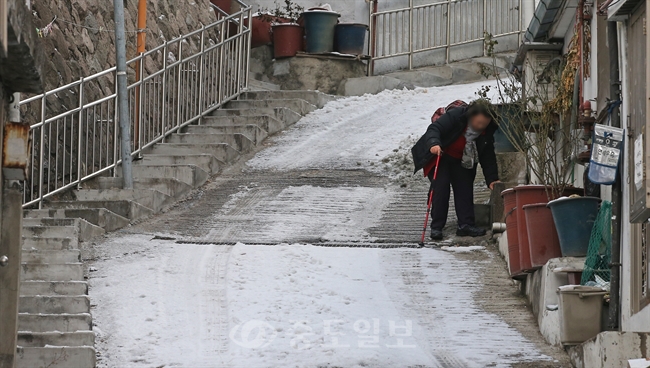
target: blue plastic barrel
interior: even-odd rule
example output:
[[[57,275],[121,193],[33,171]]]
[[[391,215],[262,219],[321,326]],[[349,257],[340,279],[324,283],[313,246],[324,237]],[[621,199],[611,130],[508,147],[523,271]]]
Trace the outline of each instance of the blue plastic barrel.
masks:
[[[366,24],[352,23],[341,23],[336,26],[336,34],[335,39],[336,43],[336,51],[343,54],[347,54],[360,55],[364,53],[364,50],[366,35],[369,28]]]
[[[560,243],[561,252],[564,257],[584,257],[587,255],[592,229],[599,211],[600,198],[592,197],[587,197],[571,198],[565,197],[549,202],[548,205],[552,212]]]
[[[335,12],[322,10],[311,10],[303,13],[302,15],[304,19],[306,38],[306,53],[319,53],[334,52],[334,41],[336,25],[337,25],[340,14]]]
[[[517,130],[513,126],[512,120],[524,115],[523,113],[516,111],[521,107],[514,104],[495,104],[496,119],[499,129],[494,134],[495,144],[495,151],[499,153],[512,152],[517,152],[517,150],[511,139],[517,136]],[[514,125],[520,124],[523,122],[514,122]]]
[[[504,133],[501,127],[494,134],[494,140],[495,152],[502,153],[517,152],[517,150],[506,133]]]

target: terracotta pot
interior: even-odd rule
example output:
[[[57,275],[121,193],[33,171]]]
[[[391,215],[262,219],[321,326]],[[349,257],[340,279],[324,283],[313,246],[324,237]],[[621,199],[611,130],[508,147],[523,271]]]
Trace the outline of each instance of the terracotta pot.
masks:
[[[514,276],[522,273],[522,269],[520,263],[519,250],[517,217],[515,212],[516,206],[516,195],[514,189],[507,189],[501,193],[504,200],[504,212],[506,215],[505,220],[506,224],[508,247],[509,269],[510,275]]]
[[[257,15],[252,18],[251,35],[251,47],[254,48],[266,45],[270,45],[273,41],[272,36],[272,23],[289,23],[289,19],[275,17],[270,15]],[[248,19],[245,19],[245,26],[249,25]]]
[[[231,14],[232,6],[232,0],[210,0],[212,4],[213,4],[219,8],[223,11],[228,14]]]
[[[547,207],[547,203],[537,203],[523,206],[523,210],[525,215],[529,244],[530,261],[533,268],[542,268],[550,259],[562,257],[562,253],[558,236],[555,226],[551,210]]]
[[[527,226],[526,219],[523,207],[532,204],[548,204],[550,195],[550,200],[555,199],[550,191],[548,194],[544,185],[524,185],[515,187],[517,209],[518,233],[519,250],[520,260],[520,265],[523,271],[527,271],[535,269],[531,261],[531,246],[529,240],[530,238],[528,232],[529,227]],[[565,188],[563,195],[566,196],[583,193],[583,190],[578,188]]]
[[[277,24],[273,26],[274,58],[292,57],[296,55],[298,51],[303,51],[304,28],[296,24]]]
[[[518,234],[520,261],[522,270],[526,271],[534,269],[531,262],[529,239],[528,228],[523,207],[530,204],[543,203],[545,204],[549,202],[545,187],[541,185],[525,185],[515,187],[517,208],[516,213],[517,213],[518,229]]]

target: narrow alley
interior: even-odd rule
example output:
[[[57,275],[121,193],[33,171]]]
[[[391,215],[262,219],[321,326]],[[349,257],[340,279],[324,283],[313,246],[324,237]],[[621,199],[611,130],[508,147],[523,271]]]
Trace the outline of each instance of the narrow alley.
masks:
[[[221,174],[166,213],[118,231],[93,244],[90,254],[90,296],[93,308],[99,367],[569,367],[568,358],[562,350],[548,346],[539,333],[535,320],[509,277],[504,263],[494,246],[483,240],[458,248],[456,239],[418,250],[417,244],[425,210],[427,182],[419,175],[411,176],[410,146],[426,128],[433,110],[457,99],[472,100],[482,83],[435,88],[384,92],[377,95],[339,99],[312,113]]]

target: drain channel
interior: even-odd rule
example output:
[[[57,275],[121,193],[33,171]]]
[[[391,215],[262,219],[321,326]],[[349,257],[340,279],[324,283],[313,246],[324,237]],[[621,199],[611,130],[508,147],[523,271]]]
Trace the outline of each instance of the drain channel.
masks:
[[[394,242],[396,243],[379,242],[375,243],[371,242],[313,242],[315,243],[297,241],[290,244],[306,244],[321,247],[346,248],[360,248],[383,249],[389,249],[408,248],[413,249],[420,248],[417,243],[412,243]],[[233,246],[240,242],[225,241],[216,242],[188,239],[180,239],[175,241],[176,244],[197,245],[220,245]],[[259,243],[251,242],[241,242],[247,245],[258,246],[279,246],[288,244],[288,242],[263,242]]]

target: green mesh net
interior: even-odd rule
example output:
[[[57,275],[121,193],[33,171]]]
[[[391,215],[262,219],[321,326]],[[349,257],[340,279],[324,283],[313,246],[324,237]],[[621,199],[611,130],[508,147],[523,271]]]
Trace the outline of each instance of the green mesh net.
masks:
[[[581,285],[586,285],[599,286],[608,288],[610,277],[611,249],[612,231],[612,226],[611,222],[612,214],[612,203],[607,201],[603,201],[599,212],[593,226],[589,243],[588,252],[581,280]]]

